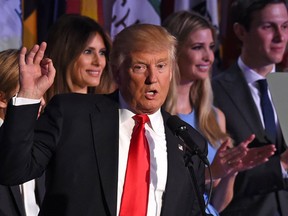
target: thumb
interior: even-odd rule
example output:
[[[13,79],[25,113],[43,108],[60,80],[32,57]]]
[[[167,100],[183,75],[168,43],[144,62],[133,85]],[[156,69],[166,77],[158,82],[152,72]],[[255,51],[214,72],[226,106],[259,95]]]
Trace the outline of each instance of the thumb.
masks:
[[[247,147],[255,138],[255,134],[251,134],[246,140],[241,143],[242,146]]]
[[[232,139],[228,138],[223,142],[222,143],[220,147],[219,147],[218,151],[224,150],[231,146],[231,140]]]

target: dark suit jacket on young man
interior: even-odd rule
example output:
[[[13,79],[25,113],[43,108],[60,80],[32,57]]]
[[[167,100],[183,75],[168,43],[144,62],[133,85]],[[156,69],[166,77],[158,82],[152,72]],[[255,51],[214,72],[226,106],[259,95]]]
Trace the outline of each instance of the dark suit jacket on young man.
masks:
[[[20,192],[20,189],[18,185],[14,186],[8,186],[0,185],[0,216],[30,216],[25,214],[25,209],[23,201],[23,198]],[[35,196],[37,204],[40,206],[41,203],[43,199],[45,191],[45,181],[44,176],[43,176],[38,179],[35,180]]]
[[[234,190],[234,197],[232,201],[226,209],[221,215],[242,216],[274,216],[277,209],[283,216],[288,214],[288,202],[287,179],[283,180],[280,164],[279,154],[285,150],[285,144],[282,138],[276,145],[277,149],[277,155],[273,156],[269,161],[264,164],[247,171],[239,173],[236,179]],[[244,76],[241,71],[238,65],[235,64],[229,69],[213,79],[212,83],[215,100],[215,106],[220,108],[224,112],[226,119],[227,130],[234,140],[236,145],[247,139],[253,133],[257,136],[253,145],[260,146],[266,143],[270,143],[268,135],[265,134],[257,109]]]
[[[46,167],[47,187],[40,215],[79,216],[79,215],[92,216],[116,215],[118,163],[119,121],[119,113],[118,92],[108,96],[96,95],[85,95],[71,94],[56,96],[46,108],[45,113],[35,122],[39,105],[9,106],[5,121],[0,143],[0,182],[7,184],[17,184],[40,175]],[[200,215],[189,172],[184,164],[183,153],[178,146],[180,142],[165,125],[167,145],[168,171],[166,189],[163,197],[162,216],[186,215]],[[197,157],[193,155],[193,163],[200,189],[203,190],[204,182],[204,165]],[[190,127],[189,132],[202,151],[207,152],[205,139]],[[36,125],[33,150],[33,157],[30,156],[33,142],[33,129]],[[170,115],[162,110],[163,119],[165,123]],[[17,149],[21,154],[14,153],[14,145]]]

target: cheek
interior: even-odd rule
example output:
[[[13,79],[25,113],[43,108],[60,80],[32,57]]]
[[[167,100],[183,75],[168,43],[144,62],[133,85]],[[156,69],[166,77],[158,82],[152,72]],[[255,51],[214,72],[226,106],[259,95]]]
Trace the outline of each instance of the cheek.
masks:
[[[184,55],[182,55],[182,59],[181,63],[183,66],[183,68],[192,68],[197,62],[197,61],[201,60],[201,58],[199,54],[195,53],[188,52]]]
[[[104,69],[107,63],[106,58],[106,57],[103,57],[102,64],[101,64],[103,67]],[[101,59],[102,59],[102,58],[101,57]]]

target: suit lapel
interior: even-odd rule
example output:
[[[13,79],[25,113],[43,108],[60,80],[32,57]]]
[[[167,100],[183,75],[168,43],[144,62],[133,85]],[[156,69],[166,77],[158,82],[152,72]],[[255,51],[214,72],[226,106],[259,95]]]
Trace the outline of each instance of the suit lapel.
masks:
[[[17,206],[18,210],[21,213],[19,214],[25,216],[25,209],[24,207],[22,195],[21,195],[19,186],[18,185],[16,186],[10,186],[10,189],[13,197]]]
[[[111,215],[116,215],[117,197],[117,191],[118,169],[118,158],[119,126],[119,122],[118,103],[114,102],[115,101],[105,98],[100,102],[95,105],[95,112],[91,114],[91,118],[93,133],[95,152],[97,163],[99,170],[101,183],[103,188],[104,195]],[[107,133],[108,130],[111,133]]]
[[[250,90],[242,73],[240,69],[236,63],[230,70],[226,72],[225,79],[219,81],[222,86],[230,97],[231,101],[234,103],[235,107],[239,112],[243,118],[246,122],[251,131],[254,131],[260,137],[264,137],[264,132],[262,124],[255,104],[251,94]],[[246,104],[242,105],[244,100]]]

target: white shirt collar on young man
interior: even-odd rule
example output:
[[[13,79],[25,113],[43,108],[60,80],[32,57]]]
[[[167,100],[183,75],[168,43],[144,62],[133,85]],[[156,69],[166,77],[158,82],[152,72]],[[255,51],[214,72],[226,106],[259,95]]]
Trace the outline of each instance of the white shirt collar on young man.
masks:
[[[250,89],[251,93],[252,96],[258,110],[259,115],[262,122],[263,128],[264,126],[264,121],[261,108],[260,101],[260,94],[257,81],[262,79],[266,79],[266,77],[261,76],[261,75],[246,65],[245,64],[241,58],[240,56],[238,59],[238,64]],[[278,124],[278,120],[277,116],[273,103],[272,104],[274,110],[274,114],[276,126]],[[274,65],[271,72],[269,73],[274,73],[275,71],[275,65]],[[269,93],[269,88],[268,90],[268,94],[270,98],[271,102],[272,101],[270,91]]]

